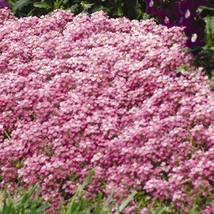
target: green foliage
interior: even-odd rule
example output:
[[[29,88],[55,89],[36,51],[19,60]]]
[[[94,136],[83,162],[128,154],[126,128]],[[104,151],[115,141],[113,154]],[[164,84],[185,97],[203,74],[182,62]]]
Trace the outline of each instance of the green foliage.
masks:
[[[61,214],[91,214],[89,213],[98,214],[110,214],[115,207],[115,203],[113,201],[113,191],[107,198],[103,197],[102,193],[98,193],[97,199],[90,200],[85,196],[84,191],[88,184],[90,183],[95,171],[96,170],[92,169],[82,184],[78,188],[68,205],[61,207]],[[6,189],[4,195],[4,202],[3,207],[0,207],[0,214],[34,214],[45,213],[46,209],[50,207],[49,203],[43,204],[42,199],[36,195],[38,188],[39,187],[35,186],[21,196],[14,199]],[[142,208],[148,207],[148,214],[173,214],[175,213],[180,214],[184,213],[182,209],[178,210],[169,200],[168,202],[155,199],[153,198],[142,190],[133,191],[122,203],[116,210],[113,214],[120,214],[124,209],[134,198],[137,203],[139,212]],[[194,202],[192,208],[189,209],[188,214],[201,214],[202,212],[203,202],[200,197],[196,193]],[[210,204],[213,201],[210,199]]]
[[[93,201],[88,199],[87,198],[84,194],[84,190],[90,182],[95,171],[94,169],[90,171],[90,172],[86,178],[82,185],[79,186],[75,194],[72,198],[70,203],[68,205],[61,208],[61,213],[64,214],[85,214],[89,213],[100,214],[106,214],[111,213],[112,207],[113,209],[115,205],[112,201],[113,193],[113,191],[108,198],[103,198],[103,195],[100,193],[98,193],[97,199]],[[120,214],[123,210],[130,202],[134,197],[136,193],[136,191],[133,192],[133,193],[129,195],[127,199],[125,199],[115,212],[115,214]]]
[[[8,0],[8,3],[11,5],[13,13],[17,16],[19,17],[28,16],[33,16],[31,15],[39,16],[47,14],[51,12],[56,9],[68,9],[72,6],[72,2],[74,1],[64,0]]]
[[[34,186],[22,196],[14,199],[10,194],[7,189],[5,190],[4,197],[4,202],[3,207],[0,207],[0,214],[31,214],[44,213],[44,212],[50,205],[46,203],[47,204],[43,204],[42,201],[42,199],[37,196],[33,197],[38,187],[36,186]]]
[[[180,74],[178,73],[180,73],[184,75],[187,75],[188,73],[188,69],[184,66],[186,65],[181,64],[183,65],[179,66],[176,70],[176,73]]]
[[[93,3],[93,6],[92,6],[90,11],[93,12],[100,10],[104,10],[105,11],[112,17],[119,17],[124,16],[130,19],[141,19],[145,16],[145,6],[143,2],[144,1],[134,0],[113,0],[109,1],[105,0],[102,0],[98,1],[86,1],[89,3]]]
[[[201,48],[198,50],[193,50],[193,53],[196,52],[195,56],[196,58],[197,65],[205,68],[212,81],[213,87],[214,85],[214,15],[214,10],[213,8],[205,7],[201,7],[200,10],[199,10],[203,17],[206,23],[205,32],[205,45]]]
[[[142,0],[86,0],[84,1],[78,0],[25,0],[8,0],[9,4],[12,6],[12,10],[16,16],[21,17],[26,16],[30,16],[34,15],[39,16],[47,14],[56,9],[68,9],[72,12],[76,14],[83,12],[89,13],[93,13],[93,12],[102,10],[108,13],[109,16],[114,17],[118,17],[125,16],[131,19],[141,19],[147,17],[145,13],[145,5]]]
[[[167,200],[162,198],[157,198],[151,197],[153,196],[148,193],[147,193],[141,189],[137,189],[137,193],[134,198],[139,210],[143,210],[141,209],[146,208],[149,214],[175,214],[173,213],[180,214],[186,213],[189,214],[199,214],[203,213],[203,209],[207,206],[207,204],[211,205],[213,202],[214,197],[213,196],[209,197],[205,197],[203,196],[198,192],[194,193],[192,192],[192,188],[188,182],[187,183],[187,189],[186,193],[192,195],[193,197],[193,202],[192,207],[188,208],[188,212],[183,210],[187,210],[186,207],[185,203],[182,203],[182,205],[180,208],[176,207],[170,199]],[[202,192],[206,192],[206,190],[202,184],[201,189],[202,187]]]
[[[101,193],[98,193],[98,197],[94,200],[89,200],[84,194],[84,190],[90,182],[95,171],[96,170],[92,169],[82,184],[78,188],[76,192],[67,206],[61,206],[61,214],[85,214],[89,213],[100,214],[106,214],[111,213],[111,211],[116,205],[112,202],[113,192],[109,197],[104,199]],[[49,203],[43,204],[42,199],[36,195],[37,186],[34,186],[20,197],[14,199],[10,194],[6,188],[4,195],[4,202],[2,207],[0,207],[0,214],[35,214],[44,213],[46,209],[50,207]],[[137,191],[135,191],[129,195],[127,199],[125,199],[115,212],[115,214],[120,214],[123,210],[130,202],[134,197]]]
[[[148,213],[151,214],[171,214],[178,213],[175,208],[175,206],[170,202],[172,201],[166,201],[158,199],[154,199],[151,195],[140,189],[139,190],[138,188],[137,193],[135,196],[135,200],[137,203],[139,211],[140,210],[146,207],[148,209]]]
[[[212,64],[209,70],[210,75],[213,77],[214,77],[214,16],[210,17],[209,15],[207,18],[206,16],[206,26],[205,30],[206,36],[206,43],[204,47],[203,48],[202,52],[206,54],[210,59]]]

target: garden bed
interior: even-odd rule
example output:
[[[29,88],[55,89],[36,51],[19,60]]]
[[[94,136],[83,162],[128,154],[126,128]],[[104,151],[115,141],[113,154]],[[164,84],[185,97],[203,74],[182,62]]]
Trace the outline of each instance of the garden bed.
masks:
[[[85,14],[75,16],[68,11],[56,10],[50,15],[40,17],[16,18],[6,10],[1,13],[0,32],[0,138],[1,187],[8,183],[11,191],[36,184],[40,185],[43,199],[52,203],[52,209],[57,209],[60,201],[64,202],[75,193],[77,186],[81,183],[92,168],[96,169],[95,174],[85,193],[90,198],[95,198],[98,191],[108,196],[114,189],[114,199],[119,203],[135,189],[139,194],[125,212],[130,213],[141,209],[139,196],[143,195],[149,198],[143,206],[149,206],[155,201],[166,203],[173,203],[177,210],[181,209],[186,213],[193,205],[193,201],[197,196],[199,209],[210,210],[213,187],[213,167],[214,100],[210,80],[202,71],[194,66],[192,56],[183,50],[185,46],[185,36],[182,28],[178,27],[169,28],[157,24],[152,20],[140,21],[131,21],[125,18],[112,19],[102,12],[96,12],[89,16]]]

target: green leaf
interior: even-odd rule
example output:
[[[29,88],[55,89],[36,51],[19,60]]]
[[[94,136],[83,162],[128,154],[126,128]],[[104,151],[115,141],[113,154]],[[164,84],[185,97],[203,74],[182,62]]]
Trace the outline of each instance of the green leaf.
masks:
[[[96,200],[97,204],[96,202],[96,207],[94,211],[94,214],[100,214],[101,212],[100,211],[102,206],[101,202],[102,204],[102,194],[100,193],[98,193],[97,202]]]
[[[71,12],[75,12],[76,10],[79,6],[78,4],[75,4],[70,7]]]
[[[77,200],[81,196],[82,192],[84,189],[88,184],[91,180],[92,176],[94,175],[95,169],[92,169],[87,176],[82,185],[79,185],[79,186],[74,196],[73,196],[72,200],[68,206],[68,208],[66,214],[73,214],[77,213],[78,214],[82,213],[84,214],[84,209],[83,212],[79,209],[81,209],[81,206],[86,206],[86,204],[84,200],[87,200],[83,198],[85,197],[81,197],[81,201]],[[76,202],[79,201],[79,203]]]
[[[109,205],[111,199],[112,199],[114,193],[113,190],[107,199],[106,199],[103,205],[103,207],[101,211],[102,212],[104,212],[105,214],[106,209]]]
[[[4,199],[3,212],[1,213],[6,214],[10,214],[13,208],[13,201],[10,194],[7,189],[7,187],[4,191]]]
[[[180,73],[184,75],[187,75],[188,73],[188,71],[186,67],[184,66],[186,65],[181,64],[183,65],[179,66],[176,70],[176,73]]]
[[[34,5],[34,7],[39,8],[43,8],[48,10],[51,9],[51,5],[47,4],[49,3],[43,2],[35,2]]]
[[[87,176],[82,185],[79,186],[77,192],[78,194],[82,192],[85,187],[90,183],[91,179],[95,172],[95,169],[92,169]]]
[[[32,188],[22,196],[18,198],[14,199],[11,196],[9,192],[8,192],[6,188],[5,191],[4,203],[3,208],[0,209],[0,214],[38,214],[45,211],[49,206],[49,204],[42,204],[42,199],[37,196],[37,197],[32,200],[30,200],[30,199],[34,193],[37,187],[38,186],[35,186]]]
[[[120,8],[116,8],[118,9],[113,13],[113,15],[118,16],[120,17],[124,15],[124,13],[122,9],[123,8],[118,7]]]
[[[30,5],[28,4],[34,3],[30,0],[19,0],[16,2],[15,3],[13,6],[13,10],[15,10],[13,11],[20,10],[25,6]]]
[[[36,209],[36,213],[40,213],[45,211],[46,209],[50,207],[50,204],[47,203],[47,204],[42,205],[38,208]]]
[[[36,184],[35,186],[30,189],[21,199],[21,203],[24,204],[25,204],[26,207],[27,205],[29,201],[29,200],[34,193],[37,188]]]
[[[31,9],[27,15],[28,16],[32,16],[34,14],[35,8],[32,9],[32,11]]]
[[[69,0],[64,0],[63,3],[64,5],[68,3]]]
[[[214,8],[203,6],[199,7],[206,10],[214,11]]]
[[[61,5],[63,2],[63,0],[56,0],[58,1],[54,1],[54,9],[59,9]]]
[[[81,4],[82,7],[86,10],[92,7],[94,4],[92,4],[82,1]]]
[[[119,207],[115,214],[118,214],[122,212],[123,210],[130,202],[134,197],[136,195],[137,191],[133,191],[128,197]]]

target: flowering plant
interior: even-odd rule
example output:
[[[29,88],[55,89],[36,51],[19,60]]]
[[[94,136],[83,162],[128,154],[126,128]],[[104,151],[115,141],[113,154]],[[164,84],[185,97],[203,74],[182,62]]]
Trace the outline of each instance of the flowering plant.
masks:
[[[214,41],[213,34],[208,33],[207,29],[211,26],[206,23],[209,22],[211,15],[213,18],[213,4],[211,0],[200,0],[196,1],[190,0],[146,0],[142,1],[134,0],[114,0],[110,1],[102,0],[87,0],[83,1],[79,0],[72,1],[64,0],[49,0],[45,1],[33,0],[8,0],[12,8],[14,14],[19,17],[35,15],[40,16],[49,13],[55,9],[61,8],[62,9],[68,9],[75,14],[83,12],[91,14],[93,12],[102,10],[108,13],[109,16],[114,17],[119,17],[124,16],[130,19],[146,19],[150,16],[154,16],[163,24],[169,27],[178,26],[186,26],[185,32],[187,37],[186,46],[192,49],[187,49],[194,54],[196,61],[196,65],[204,67],[209,76],[213,76],[214,59],[213,48],[207,40]],[[5,2],[7,0],[1,0]],[[201,9],[203,5],[203,11]],[[207,45],[209,43],[209,49]],[[207,35],[211,35],[211,37]]]
[[[150,15],[155,15],[160,19],[161,23],[162,23],[170,27],[175,25],[180,26],[186,26],[186,30],[185,28],[186,33],[189,38],[187,41],[187,45],[188,47],[193,48],[196,46],[203,46],[205,43],[205,35],[204,30],[205,26],[205,22],[200,18],[198,8],[201,6],[210,6],[212,5],[208,1],[204,0],[194,1],[190,0],[174,1],[149,0],[145,0],[145,1],[147,5],[147,13],[152,14]]]
[[[186,45],[195,56],[198,65],[203,65],[208,73],[211,77],[213,76],[214,60],[213,46],[214,36],[213,32],[214,26],[212,20],[214,16],[213,9],[214,4],[209,0],[204,0],[194,1],[190,0],[174,1],[152,0],[145,0],[147,7],[146,12],[157,17],[161,23],[170,27],[175,26],[185,26],[185,31],[187,38]]]
[[[87,188],[86,193],[90,197],[95,197],[98,190],[108,195],[113,188],[116,193],[115,198],[118,202],[127,196],[132,189],[141,189],[155,199],[161,199],[173,202],[178,209],[188,210],[193,205],[193,199],[196,194],[203,198],[200,205],[202,210],[209,206],[212,193],[213,165],[214,101],[209,79],[193,66],[191,55],[183,51],[185,40],[183,28],[158,25],[152,20],[138,21],[124,18],[110,19],[102,11],[90,15],[82,14],[75,16],[68,11],[56,10],[52,14],[40,17],[15,18],[8,10],[4,9],[0,11],[0,158],[1,187],[8,183],[10,190],[36,184],[40,185],[44,200],[50,201],[53,208],[58,206],[58,201],[63,201],[74,194],[76,188],[92,168],[96,168],[94,178]],[[134,202],[132,206],[136,209]]]

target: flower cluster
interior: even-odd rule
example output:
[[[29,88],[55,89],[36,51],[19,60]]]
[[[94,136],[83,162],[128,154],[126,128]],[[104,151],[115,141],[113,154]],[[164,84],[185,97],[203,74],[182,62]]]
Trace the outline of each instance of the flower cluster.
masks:
[[[126,197],[132,189],[139,189],[156,198],[171,200],[178,207],[184,204],[189,208],[192,204],[192,197],[196,194],[209,198],[212,192],[214,143],[214,100],[209,81],[200,71],[196,72],[192,64],[192,57],[182,50],[185,45],[185,38],[182,28],[157,25],[153,20],[139,21],[131,21],[125,18],[110,19],[102,12],[97,12],[89,16],[82,14],[74,17],[69,11],[56,10],[51,15],[16,19],[4,9],[0,14],[0,142],[1,188],[7,183],[11,190],[36,183],[40,184],[43,198],[52,202],[54,208],[59,201],[65,200],[75,192],[77,186],[85,177],[91,168],[96,168],[96,172],[88,190],[92,198],[97,190],[107,194],[114,190],[116,198]],[[210,204],[204,201],[204,208]],[[189,187],[189,194],[185,192]]]
[[[193,48],[197,46],[203,46],[205,41],[205,34],[204,30],[205,28],[205,24],[204,20],[200,19],[198,10],[199,6],[212,6],[212,4],[214,4],[207,0],[199,0],[195,1],[191,0],[173,1],[153,0],[152,0],[145,0],[147,7],[146,11],[147,13],[152,15],[156,15],[164,25],[171,27],[176,25],[179,26],[186,26],[186,27],[185,31],[188,38],[187,42],[187,46],[191,48]]]

